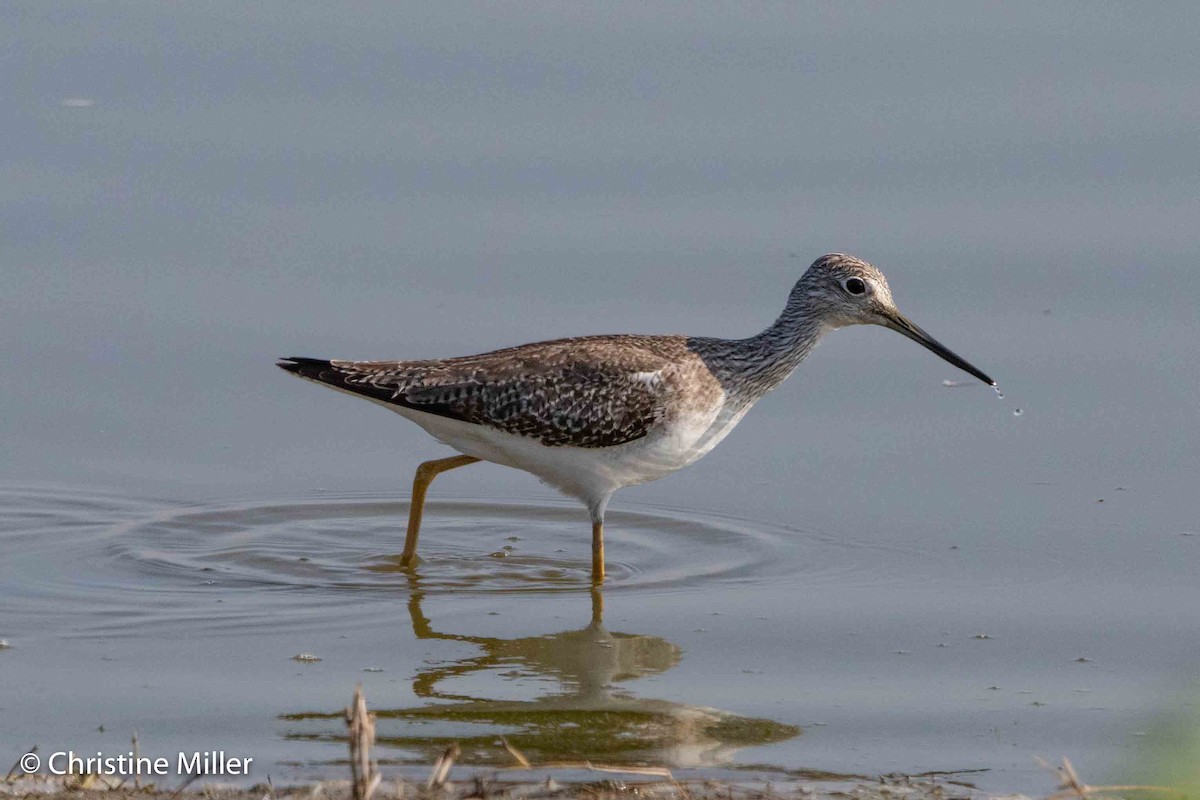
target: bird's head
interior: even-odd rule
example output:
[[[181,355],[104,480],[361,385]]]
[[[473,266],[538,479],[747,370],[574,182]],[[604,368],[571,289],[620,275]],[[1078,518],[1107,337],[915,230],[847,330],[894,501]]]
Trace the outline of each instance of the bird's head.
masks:
[[[819,315],[822,324],[831,329],[859,324],[872,324],[890,328],[919,343],[950,363],[992,386],[997,385],[990,377],[952,352],[900,313],[896,306],[885,276],[872,264],[849,255],[835,253],[822,256],[813,263],[797,283],[793,293],[793,300],[802,302],[809,312]]]

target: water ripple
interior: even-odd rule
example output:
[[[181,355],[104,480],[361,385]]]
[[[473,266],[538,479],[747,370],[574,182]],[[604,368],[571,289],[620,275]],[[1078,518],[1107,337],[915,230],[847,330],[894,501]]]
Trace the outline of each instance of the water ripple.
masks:
[[[250,634],[265,627],[337,625],[372,614],[395,615],[395,600],[418,588],[427,594],[578,592],[590,587],[590,529],[585,512],[569,502],[438,501],[427,506],[416,569],[398,566],[408,504],[369,495],[353,494],[187,505],[54,488],[0,487],[0,538],[8,556],[2,592],[32,617],[71,619],[78,635],[134,635],[148,626],[167,625]],[[894,553],[782,526],[674,508],[641,507],[609,513],[605,531],[609,559],[606,591],[686,592],[723,584],[755,585],[783,579],[811,587],[828,581],[864,583],[892,582]]]

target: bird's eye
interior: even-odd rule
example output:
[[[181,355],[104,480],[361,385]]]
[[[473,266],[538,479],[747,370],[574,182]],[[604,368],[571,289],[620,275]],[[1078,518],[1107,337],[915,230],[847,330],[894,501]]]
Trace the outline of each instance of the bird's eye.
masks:
[[[848,293],[854,295],[861,295],[865,293],[866,289],[866,284],[861,278],[853,277],[844,281],[843,286]]]

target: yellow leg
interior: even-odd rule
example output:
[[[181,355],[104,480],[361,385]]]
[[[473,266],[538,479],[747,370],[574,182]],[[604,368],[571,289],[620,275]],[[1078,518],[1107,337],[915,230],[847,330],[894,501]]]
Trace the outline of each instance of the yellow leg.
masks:
[[[408,525],[405,544],[400,561],[402,567],[410,566],[415,562],[417,542],[423,515],[423,508],[428,487],[436,476],[446,471],[478,462],[480,459],[470,456],[460,455],[447,458],[425,462],[419,465],[415,473]]]
[[[603,583],[605,575],[603,532],[603,522],[593,522],[592,541],[592,582],[597,585]]]

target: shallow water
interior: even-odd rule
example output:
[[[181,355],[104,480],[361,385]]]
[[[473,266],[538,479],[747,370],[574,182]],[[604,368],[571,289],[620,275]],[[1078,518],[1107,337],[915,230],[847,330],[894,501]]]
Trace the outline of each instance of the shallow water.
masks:
[[[667,764],[699,775],[988,769],[969,779],[999,791],[1047,792],[1051,783],[1032,758],[1068,756],[1092,784],[1114,775],[1200,676],[1200,426],[1196,425],[1200,202],[1192,173],[1200,101],[1191,6],[779,6],[756,11],[630,3],[558,8],[507,6],[503,15],[446,3],[401,15],[392,3],[305,9],[282,3],[57,8],[6,2],[6,146],[0,154],[0,342],[0,640],[0,757],[30,748],[123,752],[134,729],[150,754],[213,749],[256,759],[253,780],[343,775],[338,712],[359,680],[380,717],[381,757],[417,776],[449,738],[468,742],[464,763],[505,763],[500,733],[532,756]],[[826,250],[853,251],[883,268],[902,312],[1001,383],[1003,399],[888,330],[838,330],[707,458],[673,477],[617,493],[609,510],[610,581],[597,596],[587,587],[588,527],[583,512],[525,475],[485,464],[450,472],[434,483],[416,572],[396,569],[412,469],[448,451],[396,416],[281,374],[276,356],[411,358],[457,355],[554,336],[618,332],[745,336],[769,324],[807,263]]]
[[[617,764],[662,764],[711,776],[989,769],[966,778],[993,787],[1036,784],[1018,753],[1057,752],[1067,741],[1086,767],[1127,749],[1152,704],[1145,676],[1188,667],[1176,617],[1160,613],[1166,587],[1095,585],[1095,574],[1075,579],[1057,562],[1025,573],[1019,584],[965,565],[964,548],[883,545],[751,520],[643,505],[614,512],[609,519],[610,578],[601,592],[588,588],[584,512],[567,502],[439,501],[430,502],[418,568],[409,572],[396,567],[406,504],[370,494],[321,492],[224,503],[173,503],[55,487],[7,486],[3,493],[5,628],[5,717],[24,745],[56,741],[80,751],[124,752],[135,728],[145,754],[211,748],[256,758],[256,779],[290,780],[338,774],[345,754],[340,706],[358,680],[379,716],[380,760],[418,776],[451,740],[461,743],[463,764],[509,765],[500,735],[538,763],[580,760]],[[1196,548],[1178,536],[1181,578],[1197,568]]]

